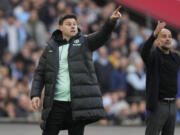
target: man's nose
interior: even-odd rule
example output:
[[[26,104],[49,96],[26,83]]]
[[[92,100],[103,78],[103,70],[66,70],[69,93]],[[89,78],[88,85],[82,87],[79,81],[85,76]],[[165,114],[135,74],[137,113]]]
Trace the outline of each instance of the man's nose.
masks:
[[[168,37],[167,36],[166,41],[170,41],[170,38]]]
[[[166,41],[170,40],[168,39],[170,38],[166,38]]]

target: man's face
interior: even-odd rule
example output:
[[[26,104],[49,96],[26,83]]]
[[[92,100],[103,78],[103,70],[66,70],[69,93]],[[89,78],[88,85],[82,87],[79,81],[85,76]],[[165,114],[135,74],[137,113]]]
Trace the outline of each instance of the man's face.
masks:
[[[70,38],[74,36],[78,33],[78,29],[77,22],[74,18],[68,18],[70,19],[65,19],[62,25],[60,25],[60,30],[62,31],[63,37],[64,38]]]
[[[159,47],[166,50],[170,49],[171,46],[172,36],[171,32],[167,29],[162,29],[158,35],[157,39],[158,47]]]
[[[15,17],[11,15],[10,16],[6,16],[8,17],[6,18],[9,25],[13,25],[16,21]]]

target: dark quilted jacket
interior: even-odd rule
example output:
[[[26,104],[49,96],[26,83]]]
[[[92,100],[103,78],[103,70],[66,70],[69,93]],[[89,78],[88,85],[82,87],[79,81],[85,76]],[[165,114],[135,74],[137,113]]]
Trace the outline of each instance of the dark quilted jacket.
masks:
[[[47,119],[52,107],[55,88],[56,80],[57,75],[59,67],[59,51],[58,46],[64,45],[64,44],[68,43],[70,44],[68,52],[68,60],[70,79],[71,104],[72,110],[72,117],[74,121],[82,121],[86,123],[90,123],[96,121],[105,116],[105,112],[103,107],[101,94],[96,75],[92,59],[92,52],[97,49],[105,43],[108,39],[113,28],[115,24],[108,20],[105,24],[100,31],[94,33],[86,36],[82,36],[80,32],[75,36],[68,41],[62,40],[62,35],[61,31],[57,30],[52,34],[52,36],[39,61],[39,64],[35,71],[34,78],[32,86],[31,94],[31,98],[36,97],[40,97],[43,88],[45,85],[45,93],[44,98],[42,115],[43,125],[45,125]]]

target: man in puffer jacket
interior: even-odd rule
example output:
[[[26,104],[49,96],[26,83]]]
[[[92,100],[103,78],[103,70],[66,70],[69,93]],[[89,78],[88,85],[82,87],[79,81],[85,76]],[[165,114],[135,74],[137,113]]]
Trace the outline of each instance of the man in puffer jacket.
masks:
[[[35,71],[33,83],[31,92],[32,106],[36,111],[40,106],[40,99],[42,90],[45,85],[43,106],[42,115],[42,120],[41,127],[43,130],[43,135],[58,135],[59,131],[63,129],[68,129],[69,135],[83,135],[85,125],[96,121],[102,118],[106,115],[103,107],[101,94],[96,75],[92,59],[92,52],[102,46],[108,39],[116,22],[121,16],[119,11],[121,7],[118,7],[112,14],[101,29],[100,31],[93,33],[89,35],[85,36],[81,34],[78,28],[77,19],[75,15],[66,15],[59,20],[59,29],[53,33],[51,38],[40,59],[39,64]]]

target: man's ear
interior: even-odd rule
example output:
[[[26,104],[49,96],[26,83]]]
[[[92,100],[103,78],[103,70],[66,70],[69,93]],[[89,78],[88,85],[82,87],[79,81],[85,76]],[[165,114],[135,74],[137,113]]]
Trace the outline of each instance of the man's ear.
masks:
[[[161,44],[160,40],[157,38],[155,41],[156,46],[160,46]]]
[[[59,28],[61,32],[62,30],[62,25],[59,25]]]
[[[153,44],[153,48],[154,48],[158,46],[158,42],[157,39],[156,39]]]

